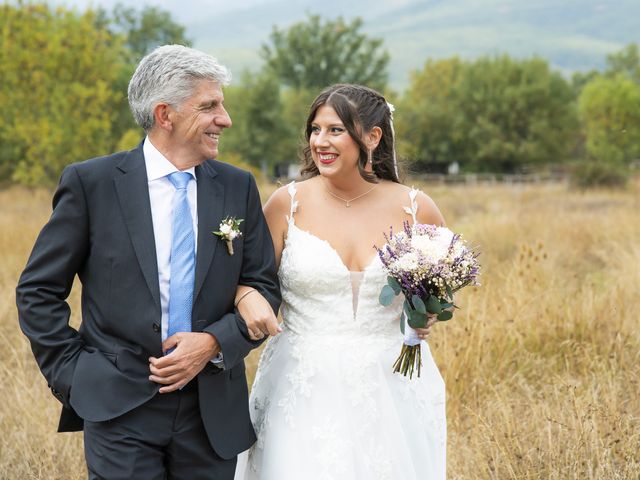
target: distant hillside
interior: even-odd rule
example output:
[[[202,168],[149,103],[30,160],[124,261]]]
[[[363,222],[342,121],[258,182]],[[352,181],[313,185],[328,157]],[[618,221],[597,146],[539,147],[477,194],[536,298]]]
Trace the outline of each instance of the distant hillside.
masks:
[[[554,67],[566,73],[603,67],[606,54],[619,49],[630,42],[640,42],[640,0],[537,0],[528,2],[508,0],[389,0],[351,1],[335,0],[311,1],[255,0],[252,6],[219,13],[206,14],[186,25],[197,47],[211,51],[238,73],[245,68],[255,69],[260,65],[259,46],[267,40],[274,24],[282,28],[305,18],[307,13],[317,13],[330,19],[341,15],[348,20],[360,15],[365,21],[364,31],[373,36],[383,38],[391,57],[390,72],[392,87],[405,88],[411,69],[421,68],[428,57],[440,58],[456,55],[467,58],[490,54],[507,53],[517,57],[540,56],[548,59]]]

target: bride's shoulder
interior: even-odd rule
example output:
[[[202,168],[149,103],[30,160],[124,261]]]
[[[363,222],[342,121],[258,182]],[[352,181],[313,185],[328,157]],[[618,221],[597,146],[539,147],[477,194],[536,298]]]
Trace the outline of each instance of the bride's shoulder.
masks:
[[[293,183],[279,187],[271,194],[264,206],[265,215],[281,213],[288,213],[292,198],[290,193]]]
[[[400,199],[401,203],[409,208],[413,208],[413,201],[417,207],[417,213],[416,218],[419,223],[423,223],[439,225],[444,225],[445,223],[443,216],[435,202],[430,196],[420,189],[413,186],[389,182],[391,185],[389,189],[389,193]]]
[[[297,202],[301,194],[308,190],[313,182],[313,178],[307,180],[297,181],[293,181],[276,189],[271,195],[264,206],[265,215],[269,215],[280,214],[289,215],[291,208],[293,202]]]

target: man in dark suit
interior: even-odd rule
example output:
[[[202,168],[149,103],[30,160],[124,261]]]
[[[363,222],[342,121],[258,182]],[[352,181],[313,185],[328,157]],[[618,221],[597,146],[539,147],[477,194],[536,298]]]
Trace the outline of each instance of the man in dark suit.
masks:
[[[68,166],[63,173],[53,200],[53,214],[40,233],[16,290],[20,325],[31,344],[33,353],[55,397],[64,405],[58,431],[84,430],[85,452],[90,478],[121,479],[232,479],[237,455],[256,440],[249,416],[244,357],[261,342],[253,339],[274,328],[273,321],[280,302],[272,244],[255,182],[251,174],[216,160],[221,131],[232,123],[223,105],[222,86],[228,84],[229,72],[209,55],[178,45],[159,47],[141,60],[129,84],[129,101],[135,119],[148,135],[138,148]],[[258,290],[269,301],[258,315],[265,322],[249,330],[234,305],[238,285]],[[82,283],[82,322],[79,332],[69,326],[70,308],[66,301],[76,274]],[[236,238],[214,235],[225,218],[240,221]]]

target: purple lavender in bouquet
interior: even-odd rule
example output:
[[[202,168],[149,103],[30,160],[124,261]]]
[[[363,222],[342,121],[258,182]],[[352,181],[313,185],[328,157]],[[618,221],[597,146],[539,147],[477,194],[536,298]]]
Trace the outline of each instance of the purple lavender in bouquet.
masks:
[[[382,288],[379,299],[380,303],[385,306],[390,305],[396,296],[403,292],[405,297],[401,325],[404,341],[400,355],[394,365],[394,372],[399,372],[411,378],[415,369],[420,377],[421,359],[420,340],[413,328],[424,328],[428,322],[427,314],[435,314],[441,322],[452,318],[452,310],[455,306],[452,296],[455,292],[468,285],[479,285],[477,281],[480,271],[480,266],[477,260],[478,254],[469,248],[459,234],[455,234],[445,227],[423,224],[415,224],[411,226],[405,221],[403,231],[385,236],[387,243],[381,248],[376,247],[387,275],[387,284]]]

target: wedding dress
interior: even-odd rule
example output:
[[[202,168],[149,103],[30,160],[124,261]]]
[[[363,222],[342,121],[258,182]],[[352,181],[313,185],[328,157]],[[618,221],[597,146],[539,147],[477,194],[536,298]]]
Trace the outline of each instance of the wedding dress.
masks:
[[[399,325],[402,303],[401,295],[391,307],[379,305],[378,297],[387,277],[376,254],[363,272],[350,272],[329,243],[297,227],[294,218],[297,205],[295,183],[288,186],[291,202],[288,231],[279,269],[282,295],[283,332],[269,340],[262,355],[251,393],[250,410],[258,441],[240,460],[236,478],[247,480],[440,480],[445,478],[446,429],[444,383],[426,343],[422,344],[422,371],[420,377],[411,379],[392,372],[392,366],[400,351],[402,340]]]

